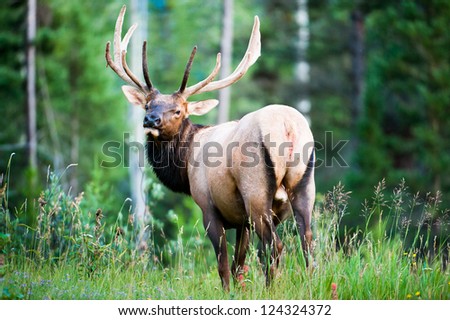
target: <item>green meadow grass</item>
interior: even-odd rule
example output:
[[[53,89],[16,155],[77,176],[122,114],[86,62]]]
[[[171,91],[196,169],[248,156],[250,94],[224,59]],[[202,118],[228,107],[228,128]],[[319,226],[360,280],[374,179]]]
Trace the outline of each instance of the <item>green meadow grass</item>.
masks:
[[[332,282],[337,285],[337,295],[339,299],[450,299],[449,274],[441,271],[439,263],[425,266],[425,261],[414,266],[412,254],[404,254],[401,243],[385,243],[374,251],[371,244],[364,245],[348,257],[341,252],[323,252],[316,247],[316,265],[314,269],[306,269],[298,251],[286,248],[276,279],[270,287],[265,286],[264,276],[254,254],[248,258],[249,270],[243,281],[236,284],[228,294],[222,291],[215,264],[188,257],[171,267],[150,266],[144,259],[125,266],[116,264],[105,265],[92,273],[87,273],[75,259],[56,264],[40,263],[24,258],[16,258],[6,266],[6,273],[1,283],[3,298],[36,299],[332,299]],[[198,252],[198,256],[211,252]]]
[[[66,194],[58,183],[59,179],[54,179],[36,202],[36,227],[31,228],[20,223],[20,219],[12,219],[7,209],[7,199],[4,191],[0,215],[0,246],[0,296],[5,299],[272,299],[450,299],[450,280],[448,268],[443,269],[441,253],[445,248],[436,244],[432,234],[417,231],[412,222],[419,208],[420,216],[429,215],[438,210],[439,196],[419,205],[417,196],[406,201],[406,189],[403,183],[390,196],[386,196],[382,182],[376,187],[373,198],[363,206],[362,214],[366,221],[365,227],[349,231],[342,224],[342,219],[349,211],[347,202],[349,195],[340,184],[318,201],[314,213],[314,264],[306,269],[293,219],[285,222],[279,231],[285,246],[278,272],[272,284],[267,288],[257,256],[257,240],[254,235],[247,259],[248,271],[226,293],[222,290],[212,247],[199,222],[186,237],[181,226],[178,239],[167,243],[157,252],[150,247],[140,251],[135,248],[133,227],[120,211],[115,224],[110,226],[104,224],[101,209],[94,214],[82,207],[82,196],[72,197]],[[432,258],[416,248],[433,248],[436,253]],[[229,253],[233,252],[233,245],[229,244]],[[14,214],[18,217],[23,213],[19,210]],[[152,224],[153,234],[156,227]]]

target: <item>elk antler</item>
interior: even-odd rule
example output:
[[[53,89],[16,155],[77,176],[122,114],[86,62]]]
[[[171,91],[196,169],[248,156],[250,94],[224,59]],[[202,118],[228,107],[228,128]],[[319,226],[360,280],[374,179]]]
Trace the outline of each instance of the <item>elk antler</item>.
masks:
[[[221,64],[221,54],[217,53],[216,64],[212,72],[208,77],[196,84],[187,88],[186,87],[190,71],[197,48],[194,47],[184,73],[183,79],[178,92],[186,99],[191,95],[218,90],[230,86],[244,76],[248,69],[253,65],[260,55],[261,47],[259,25],[259,18],[255,16],[254,23],[247,50],[243,58],[232,74],[225,78],[217,81],[213,81],[219,71]],[[123,5],[116,22],[114,36],[114,61],[112,58],[110,52],[111,43],[108,41],[106,45],[105,55],[107,63],[119,77],[132,86],[147,94],[151,92],[153,87],[148,74],[146,47],[147,43],[144,40],[142,51],[142,65],[145,84],[138,79],[127,66],[126,57],[127,46],[132,35],[138,24],[131,25],[122,41],[121,37],[123,21],[127,6]]]
[[[149,77],[147,59],[147,43],[145,40],[143,43],[142,55],[142,59],[143,73],[145,81],[149,90],[152,90],[152,86],[153,87]]]
[[[178,91],[179,93],[183,93],[186,87],[190,72],[193,61],[195,55],[197,50],[197,46],[194,46],[187,64],[185,70],[182,82]]]
[[[259,25],[260,25],[258,16],[255,16],[254,23],[247,50],[243,58],[232,74],[225,78],[217,81],[212,81],[215,77],[220,69],[221,59],[220,53],[217,53],[216,64],[213,70],[209,76],[200,82],[181,91],[181,86],[179,91],[186,100],[190,96],[196,94],[218,90],[230,86],[244,76],[248,69],[253,65],[260,55],[261,47]],[[186,68],[185,75],[189,75],[188,66],[190,70],[191,59]]]
[[[147,86],[140,81],[131,71],[126,64],[126,52],[129,41],[133,33],[137,26],[137,24],[133,24],[126,33],[125,37],[121,41],[121,37],[123,21],[126,10],[125,4],[122,8],[116,21],[113,44],[114,46],[114,61],[112,58],[110,52],[110,47],[111,43],[108,41],[106,45],[105,56],[107,63],[119,77],[129,84],[145,93],[149,93],[151,91],[152,87],[148,74],[146,55],[146,44],[144,41],[143,50],[143,68],[145,81]]]

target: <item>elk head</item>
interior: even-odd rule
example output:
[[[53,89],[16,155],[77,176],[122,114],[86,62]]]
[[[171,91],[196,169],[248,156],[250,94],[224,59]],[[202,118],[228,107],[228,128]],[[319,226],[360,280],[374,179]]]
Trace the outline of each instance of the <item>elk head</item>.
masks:
[[[148,73],[147,56],[146,49],[148,44],[144,40],[142,51],[142,66],[145,83],[139,80],[128,67],[126,60],[126,55],[128,43],[137,25],[132,25],[122,40],[121,37],[123,21],[126,9],[124,4],[116,21],[114,36],[114,60],[110,55],[110,42],[107,42],[105,55],[107,63],[115,72],[118,76],[128,83],[122,89],[128,101],[134,105],[144,108],[146,112],[143,123],[146,134],[162,140],[170,140],[178,133],[182,123],[189,115],[202,115],[208,112],[218,104],[218,100],[212,99],[192,102],[187,99],[193,95],[216,90],[227,87],[236,82],[243,76],[260,55],[260,43],[259,18],[255,16],[253,28],[246,53],[234,72],[225,78],[217,81],[213,81],[219,71],[221,63],[221,54],[217,54],[216,63],[214,68],[208,77],[194,85],[187,87],[189,75],[197,47],[194,47],[185,69],[181,84],[178,90],[171,94],[162,94],[153,86]]]

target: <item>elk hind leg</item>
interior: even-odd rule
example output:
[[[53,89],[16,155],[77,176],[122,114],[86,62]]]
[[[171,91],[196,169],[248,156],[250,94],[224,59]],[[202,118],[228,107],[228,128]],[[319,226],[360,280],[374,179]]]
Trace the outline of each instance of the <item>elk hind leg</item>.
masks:
[[[312,154],[307,168],[300,182],[294,188],[290,195],[290,199],[294,215],[301,239],[303,253],[307,267],[309,264],[309,257],[312,256],[312,238],[313,236],[311,228],[311,220],[315,197],[314,167],[314,154]]]
[[[269,285],[274,277],[277,269],[283,248],[283,244],[276,231],[276,228],[272,218],[271,209],[270,211],[271,205],[265,205],[261,206],[260,203],[253,203],[256,204],[252,207],[251,216],[252,225],[256,233],[261,240],[259,249],[260,255],[260,260],[264,268],[266,277],[266,284]]]

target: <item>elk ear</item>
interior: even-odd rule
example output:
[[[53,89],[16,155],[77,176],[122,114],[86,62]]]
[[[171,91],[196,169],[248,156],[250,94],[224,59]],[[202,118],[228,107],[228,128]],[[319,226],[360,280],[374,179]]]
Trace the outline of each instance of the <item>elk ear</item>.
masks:
[[[194,102],[189,102],[188,105],[188,109],[187,111],[189,115],[194,115],[198,116],[203,115],[207,113],[215,107],[219,102],[218,100],[214,99],[208,99],[210,100],[206,100]]]
[[[124,94],[130,103],[136,106],[140,106],[140,107],[144,108],[147,102],[146,103],[145,95],[139,90],[131,86],[127,86],[125,85],[121,87]]]

